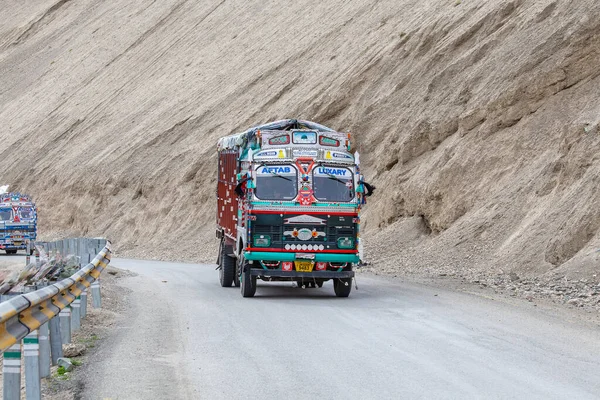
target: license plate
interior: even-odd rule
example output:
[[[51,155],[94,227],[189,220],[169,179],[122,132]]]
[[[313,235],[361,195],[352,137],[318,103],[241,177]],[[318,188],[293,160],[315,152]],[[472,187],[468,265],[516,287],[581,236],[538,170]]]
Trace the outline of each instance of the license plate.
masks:
[[[295,265],[296,271],[301,272],[312,272],[314,264],[312,262],[308,261],[295,261]]]

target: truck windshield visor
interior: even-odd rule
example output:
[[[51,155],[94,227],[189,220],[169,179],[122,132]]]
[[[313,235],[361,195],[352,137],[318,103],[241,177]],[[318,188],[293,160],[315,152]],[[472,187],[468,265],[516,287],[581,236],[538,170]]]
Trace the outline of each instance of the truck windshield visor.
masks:
[[[22,207],[19,211],[20,218],[23,219],[29,220],[34,218],[34,216],[33,209],[30,207]]]
[[[348,202],[354,200],[354,189],[353,174],[351,170],[346,168],[323,166],[318,166],[313,171],[313,189],[315,198],[320,201],[339,202]]]
[[[263,200],[293,200],[297,195],[298,186],[297,169],[292,165],[261,165],[256,171],[256,183],[255,194],[258,199]]]
[[[0,221],[12,221],[12,209],[8,208],[4,208],[0,209]]]

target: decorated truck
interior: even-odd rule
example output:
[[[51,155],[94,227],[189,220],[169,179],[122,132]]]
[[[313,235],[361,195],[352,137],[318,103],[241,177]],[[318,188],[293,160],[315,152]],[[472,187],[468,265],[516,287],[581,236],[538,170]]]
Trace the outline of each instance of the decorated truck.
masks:
[[[321,287],[325,281],[332,280],[335,294],[339,297],[348,297],[351,291],[354,268],[360,261],[360,211],[373,187],[364,182],[359,167],[359,155],[351,153],[350,134],[338,132],[314,122],[290,119],[257,126],[241,133],[221,138],[218,142],[217,223],[216,236],[220,241],[218,264],[220,285],[224,287],[240,286],[243,297],[253,297],[257,288],[257,279],[265,281],[295,281],[301,287]]]
[[[0,196],[0,249],[4,250],[7,254],[16,254],[18,250],[26,250],[28,241],[31,242],[30,250],[32,253],[34,248],[33,244],[37,236],[37,210],[35,204],[29,196],[18,193],[2,193]]]

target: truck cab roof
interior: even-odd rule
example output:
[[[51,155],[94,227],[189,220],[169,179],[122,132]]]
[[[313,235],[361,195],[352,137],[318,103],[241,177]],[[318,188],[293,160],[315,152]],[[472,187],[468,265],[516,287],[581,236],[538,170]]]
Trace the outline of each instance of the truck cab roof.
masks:
[[[349,153],[350,145],[350,134],[338,132],[323,125],[309,121],[289,119],[276,121],[251,128],[241,133],[227,136],[220,139],[217,147],[217,151],[236,150],[240,151],[240,158],[246,158],[256,161],[274,162],[295,159],[302,157],[308,157],[316,160],[337,163],[354,163],[354,157]]]

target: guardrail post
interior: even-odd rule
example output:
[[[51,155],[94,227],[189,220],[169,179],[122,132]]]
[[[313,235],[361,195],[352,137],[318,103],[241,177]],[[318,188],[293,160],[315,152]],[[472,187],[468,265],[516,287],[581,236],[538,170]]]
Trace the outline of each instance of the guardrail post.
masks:
[[[26,400],[41,400],[41,392],[39,352],[39,344],[38,333],[37,331],[33,331],[26,336],[23,340],[23,349],[25,362]]]
[[[3,400],[19,400],[21,391],[21,343],[20,339],[17,343],[11,346],[4,352],[3,357]]]
[[[80,319],[81,321],[81,315],[80,311],[81,300],[80,296],[77,296],[75,300],[72,302],[71,307],[71,332],[75,332],[79,330],[81,326]]]
[[[30,240],[27,240],[26,243],[26,265],[28,265],[30,264],[31,254],[30,248],[31,244]]]
[[[58,315],[53,318],[49,320],[50,336],[51,357],[52,365],[57,365],[58,358],[62,358],[63,356],[62,346],[61,329],[60,319]]]
[[[49,327],[49,323],[45,323],[39,327],[39,335],[40,365],[40,374],[41,378],[50,376],[50,362],[51,364],[50,355]]]
[[[36,265],[39,265],[40,259],[40,254],[39,250],[36,245],[35,248],[34,253],[35,255]]]
[[[71,343],[71,310],[69,306],[68,306],[61,310],[59,314],[60,322],[60,328],[61,334],[62,344],[67,344]]]
[[[87,289],[88,291],[87,287],[81,294],[81,299],[80,310],[81,318],[85,318],[87,314],[87,305],[88,299],[87,301],[88,296],[87,295]]]
[[[97,279],[91,284],[92,294],[92,304],[94,308],[101,308],[101,297],[100,284],[99,279]]]

